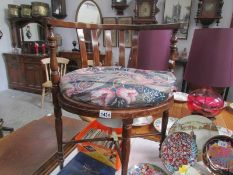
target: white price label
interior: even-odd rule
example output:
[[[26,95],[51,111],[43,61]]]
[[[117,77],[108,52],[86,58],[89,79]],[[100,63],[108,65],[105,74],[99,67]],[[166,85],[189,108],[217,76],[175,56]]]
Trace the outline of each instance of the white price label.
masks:
[[[228,144],[227,143],[227,142],[222,141],[218,141],[218,146],[220,146],[226,148]]]
[[[100,118],[111,118],[111,111],[100,110],[99,115]]]

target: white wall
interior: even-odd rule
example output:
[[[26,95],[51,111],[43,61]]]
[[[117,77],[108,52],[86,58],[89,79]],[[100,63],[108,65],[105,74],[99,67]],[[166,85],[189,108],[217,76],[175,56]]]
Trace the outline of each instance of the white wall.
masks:
[[[8,88],[7,81],[6,71],[5,66],[4,60],[1,53],[6,52],[8,52],[12,50],[11,45],[11,41],[9,37],[10,36],[10,32],[8,24],[8,22],[6,19],[6,11],[8,4],[13,3],[13,0],[1,0],[0,3],[0,29],[3,33],[3,36],[1,40],[0,38],[0,91]]]

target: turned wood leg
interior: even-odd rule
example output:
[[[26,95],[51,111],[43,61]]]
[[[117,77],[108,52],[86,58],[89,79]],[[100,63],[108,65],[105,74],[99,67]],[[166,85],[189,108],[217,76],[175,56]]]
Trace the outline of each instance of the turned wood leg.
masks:
[[[166,111],[163,112],[162,120],[162,124],[161,137],[159,150],[161,150],[161,146],[163,142],[166,137],[166,132],[167,128],[168,120],[169,113],[167,109]]]
[[[130,140],[132,127],[133,119],[126,119],[124,120],[123,120],[122,143],[121,157],[122,169],[121,175],[127,175],[128,167],[129,158],[130,152]]]
[[[63,168],[64,157],[63,156],[63,150],[62,139],[63,135],[62,126],[63,128],[62,120],[61,115],[62,117],[61,108],[54,108],[55,118],[55,124],[56,134],[57,140],[58,152],[57,152],[59,164],[61,169]]]
[[[57,142],[58,149],[57,154],[59,163],[61,170],[63,167],[64,160],[63,151],[63,143],[62,145],[63,132],[62,115],[61,107],[59,105],[57,97],[53,95],[54,110],[55,120],[55,126]]]

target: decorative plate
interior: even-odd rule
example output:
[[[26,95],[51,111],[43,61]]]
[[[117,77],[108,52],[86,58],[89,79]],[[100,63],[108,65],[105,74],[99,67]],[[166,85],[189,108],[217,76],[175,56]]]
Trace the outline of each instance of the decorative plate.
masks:
[[[191,115],[181,118],[175,122],[173,126],[171,127],[169,131],[169,135],[176,132],[181,132],[181,131],[189,134],[192,135],[194,134],[194,137],[196,140],[197,145],[199,154],[203,153],[202,152],[203,147],[207,140],[214,136],[218,135],[218,130],[215,124],[209,119],[200,115]]]
[[[167,175],[167,173],[166,173],[160,168],[152,164],[146,163],[142,163],[138,164],[128,170],[128,175]]]
[[[182,165],[188,165],[188,164],[192,165],[196,162],[197,154],[197,146],[193,138],[189,134],[182,132],[177,132],[172,134],[167,137],[166,138],[162,144],[161,149],[161,159],[163,163],[168,170],[169,172],[173,173],[179,169]]]
[[[133,124],[131,125],[136,126],[142,126],[151,124],[153,121],[153,117],[152,116],[148,116],[146,117],[142,117],[136,118],[133,120]]]
[[[162,124],[162,118],[159,118],[155,120],[153,124],[156,130],[160,132],[161,132]],[[168,133],[173,124],[178,120],[177,118],[169,117],[167,127],[166,133],[168,136]]]
[[[208,140],[205,145],[203,149],[203,161],[206,166],[212,171],[215,173],[222,174],[233,174],[233,139],[229,137],[225,136],[217,136]]]
[[[181,102],[187,102],[188,98],[188,94],[187,93],[179,92],[175,92],[173,93],[174,97],[174,100]]]

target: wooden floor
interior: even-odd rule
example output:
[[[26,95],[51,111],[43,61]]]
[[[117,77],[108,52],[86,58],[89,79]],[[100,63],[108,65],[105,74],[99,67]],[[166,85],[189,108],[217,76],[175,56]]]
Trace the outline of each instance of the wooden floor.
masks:
[[[46,174],[51,171],[55,167],[57,166],[56,162],[56,158],[55,154],[57,150],[57,146],[54,125],[54,118],[50,116],[51,117],[44,117],[38,120],[33,121],[9,135],[5,137],[0,140],[0,174],[5,175],[19,175]],[[70,140],[81,130],[86,127],[87,123],[82,121],[69,118],[63,116],[64,136],[64,140]],[[66,148],[66,150],[71,150],[71,146],[69,144]]]

